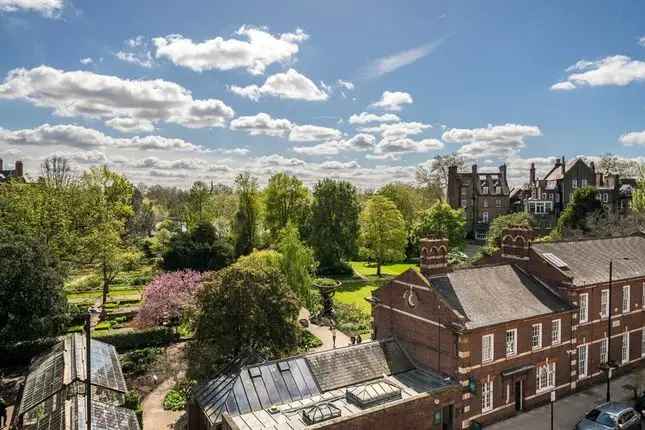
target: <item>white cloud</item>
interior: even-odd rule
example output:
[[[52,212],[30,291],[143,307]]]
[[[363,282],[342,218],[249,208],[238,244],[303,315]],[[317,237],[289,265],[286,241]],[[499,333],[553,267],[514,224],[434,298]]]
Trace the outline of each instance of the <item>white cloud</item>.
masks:
[[[611,56],[597,61],[580,60],[574,65],[566,69],[567,72],[576,72],[569,75],[566,80],[555,84],[550,88],[553,90],[571,90],[583,86],[625,86],[637,81],[641,81],[645,80],[645,62],[638,60],[632,60],[630,57],[622,55]]]
[[[286,33],[274,35],[264,29],[246,26],[242,26],[235,34],[247,40],[217,38],[195,43],[190,39],[180,35],[172,35],[154,38],[153,42],[156,47],[156,58],[166,58],[175,64],[200,72],[210,70],[229,70],[239,68],[243,68],[253,75],[263,74],[268,66],[277,62],[284,63],[294,58],[300,49],[298,44],[308,39],[308,35],[301,29],[297,29],[295,33]]]
[[[146,68],[152,68],[155,64],[152,54],[149,48],[148,43],[143,36],[140,35],[133,38],[126,40],[124,44],[126,46],[126,50],[121,50],[113,54],[120,60]]]
[[[114,118],[106,121],[106,125],[112,128],[125,133],[150,132],[154,131],[154,126],[149,120],[127,117],[123,118]]]
[[[638,44],[641,46],[645,47],[645,36],[643,36],[639,38]]]
[[[289,69],[286,73],[278,73],[268,77],[262,86],[250,85],[245,87],[231,86],[230,90],[234,93],[252,100],[256,101],[263,96],[271,96],[288,99],[311,101],[323,101],[328,99],[328,95],[325,91],[318,88],[315,83],[305,76],[293,69]]]
[[[259,113],[253,116],[241,116],[236,118],[230,122],[230,129],[235,130],[245,131],[252,135],[265,135],[279,137],[285,136],[291,129],[295,125],[286,119],[275,119],[266,113]]]
[[[347,90],[351,91],[355,89],[355,85],[351,82],[342,80],[343,79],[338,79],[337,82],[338,86],[339,86]]]
[[[130,167],[141,168],[152,168],[164,170],[177,170],[181,169],[186,170],[201,170],[207,167],[208,163],[204,160],[196,159],[161,160],[157,157],[147,157],[140,160],[130,163]]]
[[[287,158],[281,155],[275,154],[271,154],[273,155],[258,157],[255,161],[261,166],[275,166],[286,167],[303,166],[306,164],[305,161],[295,158]]]
[[[425,139],[418,141],[405,137],[403,138],[384,138],[377,144],[375,149],[374,154],[378,155],[393,154],[396,156],[407,153],[425,153],[444,148],[444,143],[436,139]]]
[[[115,138],[93,129],[72,125],[54,125],[44,124],[34,129],[8,130],[0,128],[0,143],[12,145],[37,145],[41,146],[54,145],[75,147],[84,149],[98,147],[115,148],[127,148],[145,150],[205,151],[201,147],[177,138],[167,138],[160,136],[152,136],[125,138]]]
[[[508,123],[503,125],[490,125],[486,128],[466,129],[449,129],[443,133],[442,138],[446,143],[455,143],[464,144],[458,151],[459,154],[469,159],[481,159],[486,157],[499,158],[505,158],[514,154],[520,149],[525,146],[524,138],[542,136],[539,127],[535,126]]]
[[[85,57],[87,58],[82,58],[80,61],[81,64],[86,65],[92,64],[94,62],[92,58],[90,57]]]
[[[645,146],[645,130],[638,132],[631,132],[621,135],[619,139],[619,142],[626,146],[630,146],[641,145]]]
[[[370,105],[371,107],[378,108],[389,111],[401,111],[404,104],[412,104],[413,100],[410,94],[406,92],[395,92],[385,91],[382,95],[380,100]]]
[[[62,10],[64,6],[64,0],[0,0],[0,12],[13,12],[21,10],[36,12],[48,17],[56,17]]]
[[[348,149],[346,150],[364,151],[373,149],[376,140],[374,136],[368,134],[360,133],[350,139],[345,141],[344,142],[344,146]]]
[[[299,146],[293,147],[293,151],[300,154],[312,156],[321,156],[336,155],[340,153],[342,149],[342,145],[337,141],[330,141],[311,146]]]
[[[56,115],[66,117],[79,116],[99,119],[107,121],[117,118],[130,118],[146,121],[152,124],[161,121],[176,123],[190,128],[209,127],[223,127],[234,115],[234,111],[221,101],[216,99],[198,100],[193,99],[191,92],[178,84],[160,79],[150,80],[127,80],[112,76],[85,71],[77,71],[67,72],[46,66],[41,66],[33,69],[15,69],[9,73],[0,88],[0,99],[13,99],[24,100],[40,107],[52,108]]]
[[[444,42],[443,38],[437,41],[419,46],[408,50],[402,51],[393,55],[380,58],[375,60],[365,67],[363,73],[365,77],[372,78],[380,76],[394,71],[404,66],[411,64],[428,55],[431,53]]]
[[[354,114],[350,116],[349,121],[350,124],[366,124],[374,122],[399,122],[400,118],[394,114],[388,113],[381,115],[374,114],[365,112],[358,114]]]
[[[332,161],[327,161],[320,164],[320,168],[330,170],[348,170],[359,169],[360,165],[356,161],[342,162],[334,160]]]
[[[360,131],[371,133],[377,133],[382,135],[382,137],[391,139],[407,137],[407,136],[420,134],[426,130],[432,127],[431,125],[418,122],[396,122],[398,123],[386,124],[381,124],[377,126],[360,128]]]
[[[312,125],[297,125],[291,129],[289,136],[289,140],[295,142],[310,142],[331,140],[340,138],[342,134],[339,130],[331,128]]]

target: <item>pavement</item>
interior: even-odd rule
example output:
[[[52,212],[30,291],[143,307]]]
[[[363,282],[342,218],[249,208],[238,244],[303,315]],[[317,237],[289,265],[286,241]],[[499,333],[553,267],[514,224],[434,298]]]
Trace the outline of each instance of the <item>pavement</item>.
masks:
[[[176,428],[176,424],[185,413],[185,411],[166,411],[163,407],[163,401],[167,392],[175,385],[175,378],[169,378],[156,387],[154,390],[145,397],[142,403],[143,413],[143,429],[167,430]]]
[[[595,406],[606,401],[606,383],[599,383],[585,390],[563,398],[554,404],[554,429],[570,430],[574,429],[577,422],[590,410]],[[550,429],[550,404],[528,411],[509,419],[486,427],[487,430],[546,430]],[[633,391],[624,387],[626,385],[640,386],[642,390],[645,385],[645,369],[640,369],[612,380],[611,387],[612,401],[623,401],[631,403],[633,399]]]
[[[309,326],[305,328],[308,331],[317,337],[322,341],[322,345],[319,347],[312,350],[314,351],[320,351],[332,349],[334,348],[332,333],[328,327],[315,325],[309,321]],[[336,340],[335,344],[336,348],[346,346],[351,344],[351,339],[341,331],[336,330]],[[304,319],[309,319],[309,311],[302,307],[299,314],[299,320]]]

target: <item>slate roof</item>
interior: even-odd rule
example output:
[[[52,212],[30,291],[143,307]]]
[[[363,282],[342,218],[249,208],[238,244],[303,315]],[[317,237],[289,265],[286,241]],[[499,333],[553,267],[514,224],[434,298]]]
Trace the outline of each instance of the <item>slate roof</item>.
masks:
[[[537,243],[532,244],[532,249],[539,255],[551,253],[564,262],[567,267],[559,270],[564,274],[572,278],[574,285],[586,285],[604,282],[608,282],[609,270],[609,260],[613,258],[613,279],[617,281],[645,276],[645,238],[640,236],[631,236],[616,238]],[[628,257],[628,261],[623,260],[622,257]],[[547,263],[551,264],[547,259]]]
[[[451,306],[466,318],[465,324],[467,329],[472,329],[536,316],[570,309],[569,305],[547,289],[534,278],[513,265],[506,264],[502,265],[464,269],[428,278],[431,286],[439,292]]]
[[[274,361],[251,365],[247,364],[232,372],[223,371],[214,378],[199,385],[193,392],[193,398],[212,424],[219,422],[224,412],[234,417],[266,410],[274,406],[296,402],[304,402],[308,399],[349,386],[415,369],[394,339],[366,343]]]

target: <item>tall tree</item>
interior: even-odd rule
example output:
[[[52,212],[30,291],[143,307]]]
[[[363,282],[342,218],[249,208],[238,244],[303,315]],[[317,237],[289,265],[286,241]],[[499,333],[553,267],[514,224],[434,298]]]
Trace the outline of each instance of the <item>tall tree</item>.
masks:
[[[310,193],[306,186],[297,177],[281,172],[274,175],[270,178],[266,189],[264,193],[265,203],[265,221],[266,227],[269,231],[272,241],[277,240],[280,231],[290,222],[297,226],[300,229],[306,219],[310,207],[311,199]]]
[[[162,255],[163,260],[162,265],[165,270],[177,270],[188,269],[200,271],[218,270],[230,263],[232,259],[233,249],[229,242],[215,229],[213,225],[207,222],[202,222],[189,232],[179,232],[172,237]]]
[[[381,266],[384,262],[400,260],[405,257],[405,251],[407,235],[403,218],[400,212],[392,201],[385,197],[377,195],[370,198],[360,215],[360,232],[361,244],[368,252],[369,256],[375,260],[377,265],[377,275],[381,277]]]
[[[109,169],[105,166],[92,168],[83,175],[82,181],[86,196],[89,200],[92,210],[88,212],[88,230],[84,240],[85,249],[88,261],[97,264],[102,277],[103,288],[102,305],[106,303],[110,286],[121,269],[125,252],[125,246],[124,239],[126,222],[133,213],[131,204],[133,191],[133,186],[125,177]]]
[[[565,237],[571,234],[578,230],[584,233],[588,231],[587,221],[587,217],[593,213],[602,210],[602,205],[600,201],[596,199],[596,191],[591,187],[584,187],[576,189],[573,194],[571,200],[560,216],[557,222],[556,227],[552,233],[553,237]]]
[[[634,211],[642,215],[645,215],[645,179],[640,179],[638,184],[632,195],[632,199],[631,206]]]
[[[131,203],[133,215],[128,218],[126,226],[128,236],[132,238],[146,237],[151,235],[154,228],[156,218],[152,203],[146,200],[139,186],[138,186],[133,189]]]
[[[247,172],[237,176],[235,180],[239,202],[235,218],[234,228],[235,252],[237,256],[249,254],[257,245],[257,234],[259,218],[259,206],[258,197],[257,180],[250,175],[251,174]]]
[[[629,160],[622,158],[610,153],[606,153],[599,159],[597,169],[597,170],[605,175],[613,175],[617,174],[624,177],[636,176],[639,172],[639,163],[634,160]]]
[[[462,249],[465,244],[465,217],[463,209],[452,209],[448,203],[440,201],[436,203],[429,209],[423,212],[416,228],[416,233],[417,239],[431,236],[438,237],[444,237],[448,239],[451,248]]]
[[[342,261],[356,254],[359,228],[358,222],[360,207],[356,188],[348,182],[329,179],[324,179],[315,185],[310,225],[311,233],[309,241],[320,264],[321,272],[331,272],[342,269]]]
[[[70,164],[66,158],[59,156],[51,156],[53,157],[46,158],[41,165],[42,176],[45,182],[49,187],[56,188],[62,188],[67,187],[73,182],[73,176]]]
[[[55,336],[60,334],[68,321],[66,297],[63,288],[63,278],[57,259],[43,242],[29,237],[17,234],[0,233],[0,313],[0,344],[6,344],[18,341],[30,340],[47,336]]]
[[[449,171],[449,167],[456,166],[458,170],[462,169],[465,163],[465,159],[456,153],[442,155],[438,155],[433,158],[429,166],[425,165],[418,166],[416,172],[416,179],[419,184],[425,187],[426,193],[437,198],[443,198],[443,190],[447,187]]]
[[[226,268],[212,274],[203,281],[203,286],[198,294],[194,341],[188,346],[189,369],[191,377],[201,377],[211,374],[232,359],[248,353],[260,354],[269,359],[278,358],[294,351],[298,345],[300,330],[297,323],[299,308],[299,301],[288,285],[280,266],[280,255],[274,251],[256,251]]]
[[[313,306],[315,301],[312,295],[313,276],[317,267],[317,263],[314,258],[313,251],[302,242],[297,227],[293,224],[289,223],[281,232],[281,237],[278,245],[278,249],[282,256],[281,261],[281,267],[289,286],[309,310],[313,310]]]
[[[201,181],[196,181],[192,186],[189,192],[185,213],[184,220],[188,229],[192,229],[201,222],[213,222],[215,215],[215,211],[214,202],[208,185]]]

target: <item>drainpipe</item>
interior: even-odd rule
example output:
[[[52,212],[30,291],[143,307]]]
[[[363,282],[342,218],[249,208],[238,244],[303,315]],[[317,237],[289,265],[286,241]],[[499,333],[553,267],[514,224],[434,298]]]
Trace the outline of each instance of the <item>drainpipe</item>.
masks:
[[[86,430],[91,430],[92,405],[91,396],[92,392],[91,377],[91,312],[86,315],[85,327],[86,355],[86,385],[85,389],[86,405]]]

